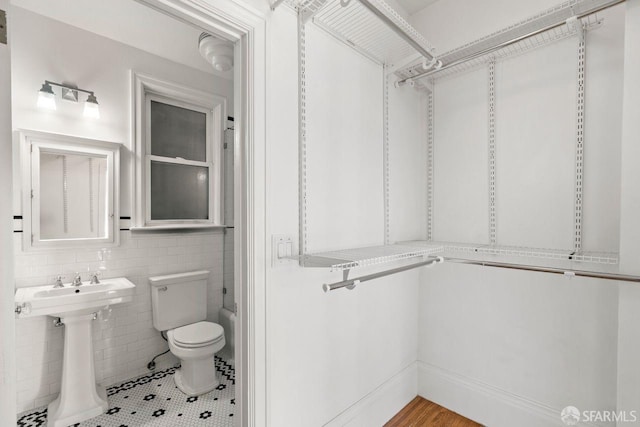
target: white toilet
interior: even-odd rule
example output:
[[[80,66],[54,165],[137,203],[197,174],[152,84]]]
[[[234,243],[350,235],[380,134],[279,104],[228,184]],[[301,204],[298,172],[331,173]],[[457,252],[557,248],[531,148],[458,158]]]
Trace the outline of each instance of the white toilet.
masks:
[[[215,372],[214,355],[225,346],[225,338],[222,326],[206,321],[207,313],[207,281],[210,271],[197,271],[150,278],[152,302],[153,324],[158,331],[167,331],[167,338],[170,350],[181,362],[181,367],[174,375],[175,384],[181,391],[190,396],[200,395],[211,391],[219,384]]]

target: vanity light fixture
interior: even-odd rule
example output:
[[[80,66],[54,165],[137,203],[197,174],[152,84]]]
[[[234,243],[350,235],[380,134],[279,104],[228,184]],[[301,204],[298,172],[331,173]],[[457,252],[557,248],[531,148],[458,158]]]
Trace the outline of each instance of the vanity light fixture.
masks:
[[[46,80],[39,91],[37,105],[40,108],[51,110],[56,110],[56,103],[55,94],[51,86],[56,86],[62,88],[62,92],[61,95],[62,99],[72,102],[78,102],[78,92],[82,92],[88,94],[87,99],[84,104],[84,109],[83,116],[90,118],[98,118],[100,117],[98,101],[93,91],[90,91],[78,88],[68,84],[61,84]]]

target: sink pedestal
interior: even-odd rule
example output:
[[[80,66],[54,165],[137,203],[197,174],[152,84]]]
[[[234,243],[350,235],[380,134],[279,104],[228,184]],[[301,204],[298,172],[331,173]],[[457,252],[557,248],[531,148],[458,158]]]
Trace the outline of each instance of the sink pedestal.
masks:
[[[22,288],[17,289],[15,296],[15,307],[19,318],[23,318],[47,315],[60,318],[65,325],[64,338],[64,353],[60,396],[48,406],[48,427],[66,427],[102,414],[107,410],[108,406],[105,389],[96,385],[92,337],[92,322],[95,313],[105,307],[132,301],[136,286],[125,277],[107,279],[98,284],[84,283],[80,286],[65,285],[55,288],[50,285]]]
[[[61,388],[58,398],[48,405],[48,427],[66,427],[100,415],[108,409],[106,393],[104,387],[96,385],[93,353],[92,332],[92,321],[94,317],[94,312],[86,314],[63,314],[59,316],[65,325],[64,338],[64,349]]]

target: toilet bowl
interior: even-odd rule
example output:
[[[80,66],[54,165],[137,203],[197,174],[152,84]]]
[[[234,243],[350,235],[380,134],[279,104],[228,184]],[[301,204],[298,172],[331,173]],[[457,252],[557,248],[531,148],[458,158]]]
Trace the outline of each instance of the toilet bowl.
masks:
[[[174,380],[179,390],[190,396],[196,396],[209,392],[218,386],[219,382],[216,376],[214,355],[225,346],[225,336],[223,327],[215,323],[206,321],[206,292],[209,271],[198,271],[165,276],[153,277],[149,279],[151,285],[152,299],[153,325],[156,329],[167,332],[167,339],[171,353],[181,360],[181,365],[174,375]]]
[[[171,353],[181,360],[181,367],[175,374],[174,379],[178,388],[184,393],[190,396],[194,396],[206,393],[214,389],[219,383],[216,377],[213,358],[215,354],[225,346],[224,329],[219,325],[211,322],[202,321],[167,331],[167,337]]]

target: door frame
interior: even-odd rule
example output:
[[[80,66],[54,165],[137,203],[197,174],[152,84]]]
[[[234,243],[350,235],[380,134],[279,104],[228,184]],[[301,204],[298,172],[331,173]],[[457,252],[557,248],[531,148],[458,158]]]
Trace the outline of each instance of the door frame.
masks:
[[[17,407],[16,380],[14,294],[15,288],[13,270],[14,259],[13,254],[13,187],[12,166],[13,154],[11,111],[11,99],[10,34],[8,34],[8,45],[0,44],[0,192],[4,198],[0,206],[0,311],[0,342],[2,346],[0,350],[0,419],[7,421],[15,425]],[[0,9],[6,11],[8,24],[6,29],[10,29],[9,0],[0,0]]]
[[[264,13],[240,1],[227,0],[138,0],[137,1],[234,43],[234,142],[235,154],[234,179],[235,183],[234,208],[235,242],[234,264],[236,312],[235,342],[236,346],[236,397],[240,415],[235,425],[251,427],[268,425],[266,399],[266,310],[265,287],[266,278],[265,251],[265,222],[266,98],[267,25]]]

